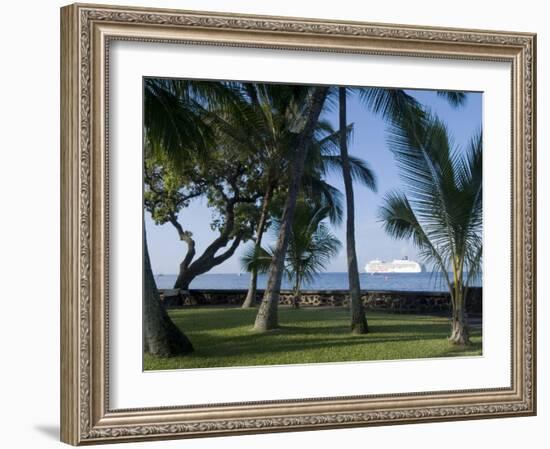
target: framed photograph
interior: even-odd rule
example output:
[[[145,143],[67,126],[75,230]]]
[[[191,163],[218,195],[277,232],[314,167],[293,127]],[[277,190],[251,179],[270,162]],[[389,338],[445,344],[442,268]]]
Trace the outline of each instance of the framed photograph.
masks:
[[[61,439],[68,444],[84,444],[535,415],[536,408],[535,278],[536,274],[535,143],[536,35],[527,33],[443,28],[76,4],[61,8],[61,242]]]

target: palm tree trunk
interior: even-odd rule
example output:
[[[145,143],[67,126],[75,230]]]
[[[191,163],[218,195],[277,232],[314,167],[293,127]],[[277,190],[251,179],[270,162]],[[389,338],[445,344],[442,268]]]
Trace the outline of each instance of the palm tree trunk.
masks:
[[[256,237],[254,249],[254,253],[258,254],[261,247],[262,238],[265,230],[265,226],[267,221],[269,208],[274,187],[272,182],[268,182],[268,187],[263,200],[261,213],[256,232]],[[257,287],[258,270],[255,265],[252,270],[249,288],[245,299],[242,305],[242,308],[249,308],[254,306],[256,301]]]
[[[255,322],[254,329],[262,332],[273,329],[278,327],[278,305],[282,278],[284,270],[284,261],[295,211],[296,203],[301,183],[307,150],[312,138],[315,126],[320,116],[329,88],[320,86],[312,93],[307,120],[295,150],[294,162],[291,169],[290,182],[279,234],[272,261],[268,273],[268,280],[265,292]]]
[[[361,299],[359,274],[357,261],[355,240],[354,217],[354,200],[353,185],[351,176],[347,145],[347,114],[346,87],[339,87],[339,114],[340,146],[342,161],[343,175],[346,197],[346,243],[347,255],[348,275],[350,295],[351,331],[356,334],[363,334],[368,332],[368,326],[363,305]]]
[[[296,273],[295,283],[294,288],[292,302],[292,306],[294,309],[298,309],[300,305],[301,295],[301,291],[300,287],[301,283],[301,277],[300,273]]]
[[[452,311],[451,326],[451,334],[449,338],[449,341],[454,344],[463,346],[471,344],[469,337],[469,333],[467,323],[467,317],[465,309],[465,301],[464,290],[461,281],[459,285],[457,282],[454,286],[454,306]]]
[[[253,267],[250,276],[250,281],[248,290],[244,301],[241,308],[250,308],[255,305],[257,292],[257,287],[258,271],[256,267]],[[256,245],[255,250],[256,252]]]
[[[154,356],[163,357],[169,357],[186,354],[193,351],[193,346],[189,340],[171,320],[160,301],[160,297],[156,286],[151,267],[144,228],[143,236],[144,254],[144,314],[143,318],[144,338],[144,351]]]

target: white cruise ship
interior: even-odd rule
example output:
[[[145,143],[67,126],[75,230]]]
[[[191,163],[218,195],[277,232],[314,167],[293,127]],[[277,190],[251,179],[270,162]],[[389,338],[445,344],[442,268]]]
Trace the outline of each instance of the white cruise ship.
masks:
[[[373,260],[367,263],[364,270],[368,273],[418,273],[422,272],[422,267],[420,264],[405,257],[406,258],[401,259],[397,259],[390,262],[379,260]]]

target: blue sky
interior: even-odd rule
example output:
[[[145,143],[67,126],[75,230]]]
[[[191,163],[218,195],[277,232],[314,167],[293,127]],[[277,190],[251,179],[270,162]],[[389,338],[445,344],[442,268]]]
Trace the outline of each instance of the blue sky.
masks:
[[[376,259],[390,260],[405,256],[420,261],[413,245],[407,241],[393,239],[384,232],[377,218],[377,212],[384,196],[388,191],[402,188],[397,168],[391,152],[387,144],[387,125],[382,119],[365,109],[357,99],[353,96],[348,99],[348,122],[354,123],[354,137],[349,148],[350,153],[367,161],[376,174],[378,183],[378,192],[374,193],[359,185],[355,185],[355,204],[357,256],[360,272],[369,260]],[[471,136],[482,127],[482,93],[468,93],[466,105],[458,108],[453,108],[433,91],[408,90],[408,92],[446,123],[455,145],[461,148],[466,148]],[[155,225],[146,212],[147,237],[152,266],[154,274],[177,274],[179,264],[185,255],[186,247],[185,243],[180,241],[172,224]],[[184,228],[191,231],[196,242],[197,254],[201,253],[216,235],[209,227],[212,214],[206,204],[206,200],[199,199],[180,212],[179,220]],[[332,272],[342,272],[346,270],[345,238],[345,219],[343,224],[333,229],[334,234],[343,242],[342,250],[331,262],[326,270]],[[236,273],[240,271],[240,255],[249,243],[241,245],[230,259],[211,270],[211,273]],[[326,180],[344,193],[344,186],[340,176],[333,174]],[[325,118],[331,121],[336,130],[338,126],[338,112],[337,108],[325,114]],[[267,246],[276,237],[269,231],[264,241]]]

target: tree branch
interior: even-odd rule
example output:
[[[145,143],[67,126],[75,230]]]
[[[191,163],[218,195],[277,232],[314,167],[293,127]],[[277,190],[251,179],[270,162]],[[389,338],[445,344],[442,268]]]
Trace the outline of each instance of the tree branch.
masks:
[[[223,253],[215,257],[214,258],[215,264],[217,265],[223,262],[232,256],[239,245],[241,241],[242,237],[241,235],[237,235],[230,247]]]
[[[187,245],[188,249],[183,261],[181,262],[180,267],[184,269],[188,269],[187,268],[195,256],[196,252],[195,246],[195,242],[192,238],[192,234],[188,231],[184,231],[180,223],[178,222],[177,217],[171,214],[169,220],[169,221],[176,229],[178,233],[180,240],[185,241]]]

